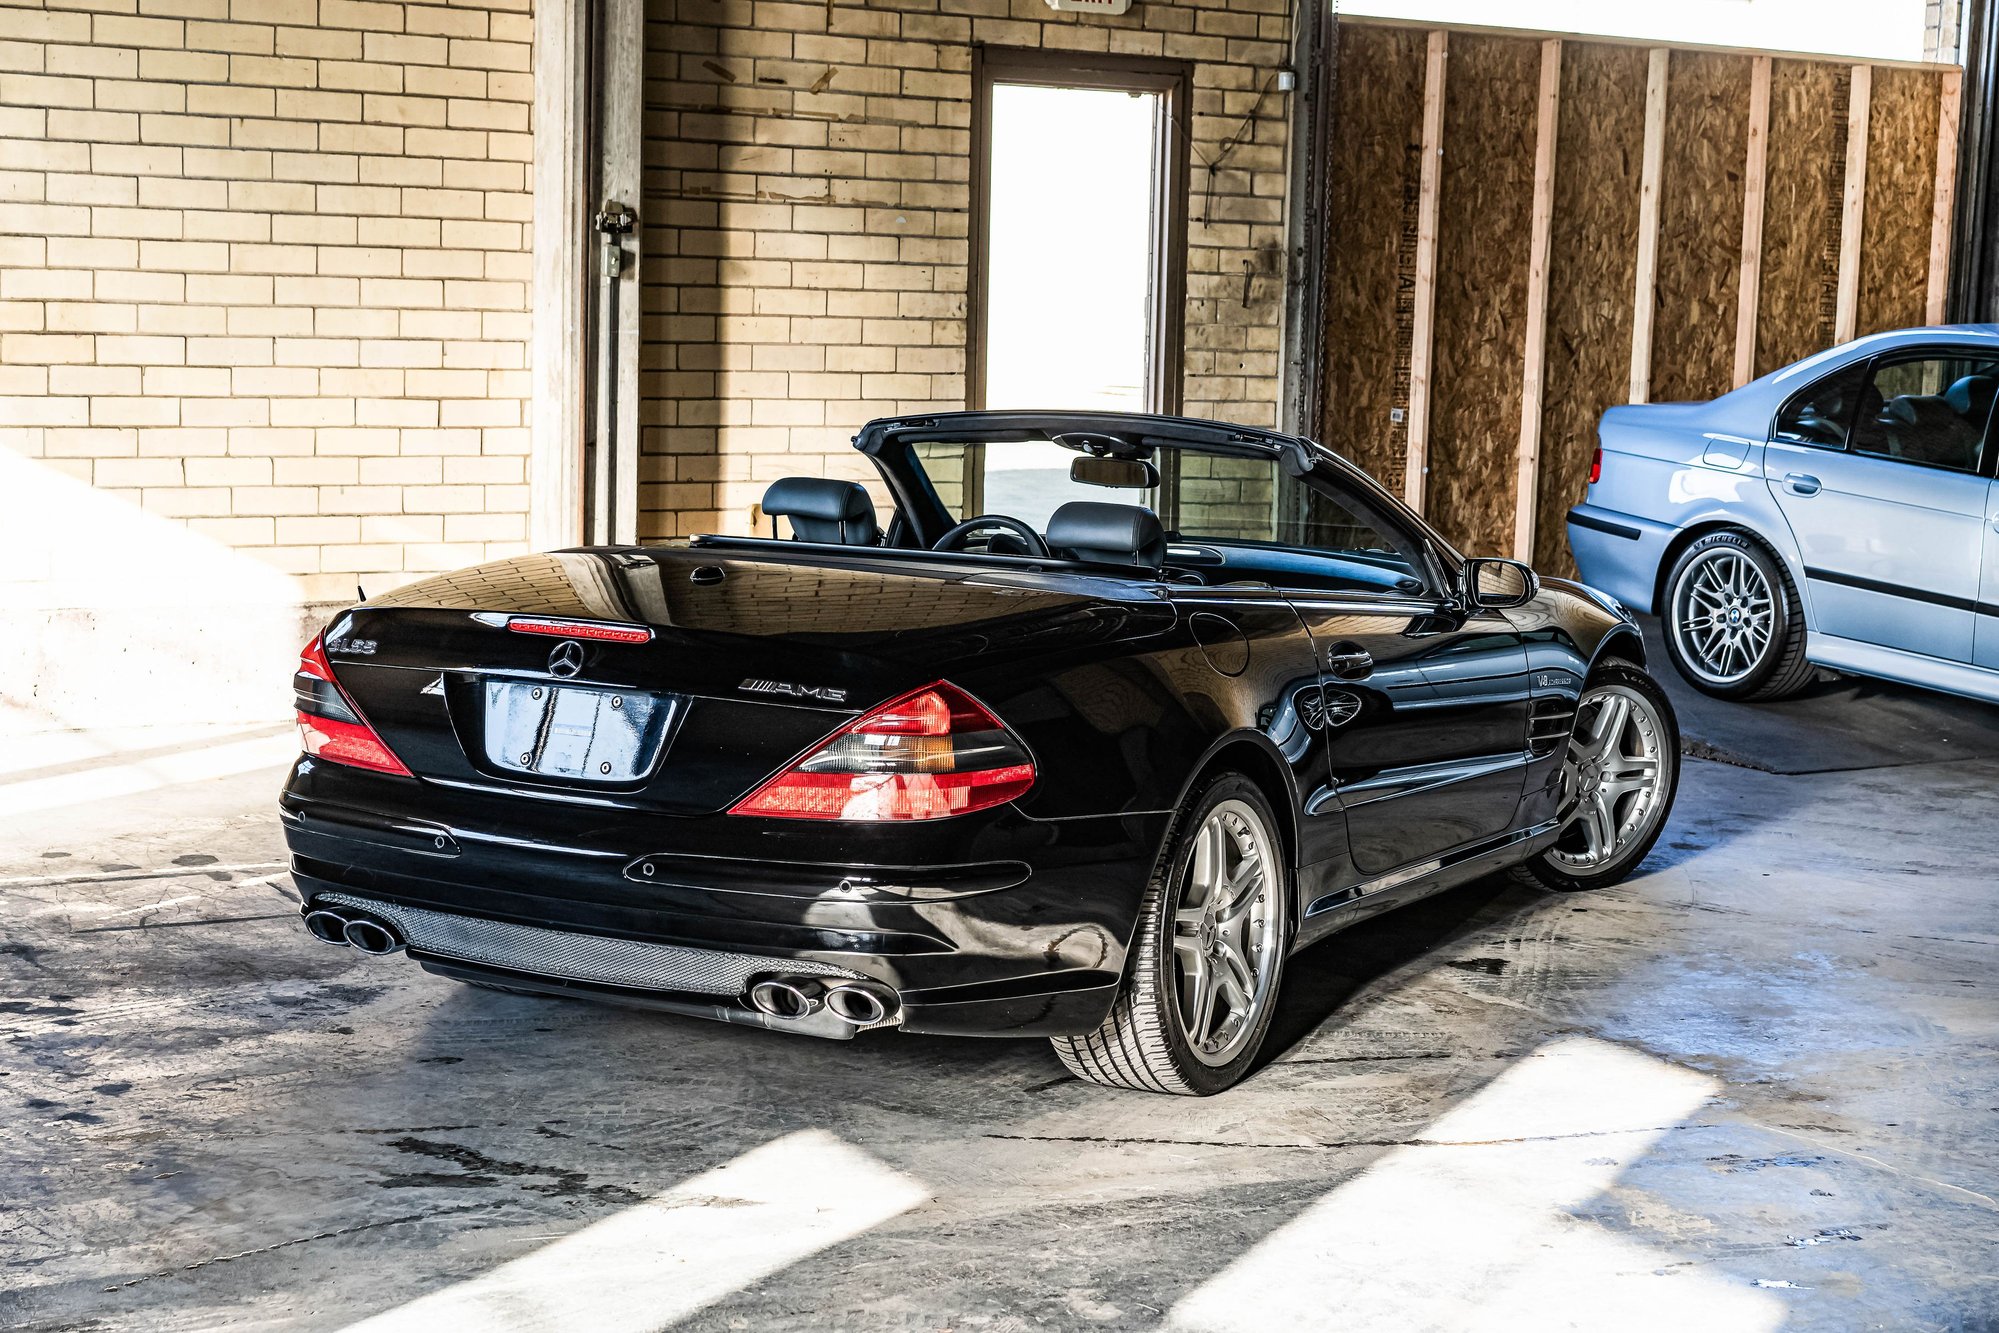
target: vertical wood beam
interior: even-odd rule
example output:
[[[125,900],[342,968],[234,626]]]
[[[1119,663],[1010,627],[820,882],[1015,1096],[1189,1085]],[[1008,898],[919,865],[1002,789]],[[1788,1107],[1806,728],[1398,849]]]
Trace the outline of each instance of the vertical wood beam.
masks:
[[[1638,225],[1629,401],[1636,404],[1648,401],[1656,294],[1658,229],[1670,50],[1657,46],[1649,52]]]
[[[1429,32],[1424,92],[1412,328],[1405,493],[1406,502],[1419,513],[1423,510],[1426,484],[1433,346],[1441,161],[1449,33],[1440,29]]]
[[[1933,325],[1945,323],[1949,282],[1949,265],[1953,224],[1963,70],[1947,69],[1942,73],[1936,158],[1936,175],[1926,301],[1926,323]]]
[[[1761,54],[1753,59],[1744,183],[1744,207],[1733,384],[1739,388],[1755,377],[1763,229],[1766,203],[1767,152],[1773,58]]]
[[[1852,67],[1849,96],[1846,156],[1838,263],[1835,314],[1835,343],[1844,343],[1856,337],[1857,307],[1863,233],[1871,95],[1871,65],[1859,64]]]
[[[585,5],[554,3],[536,6],[534,16],[533,201],[529,528],[530,545],[543,550],[577,544],[582,535],[583,463],[586,400],[583,360],[585,317],[584,285],[589,251],[589,230],[586,222],[589,30]]]
[[[1517,461],[1514,558],[1531,562],[1534,549],[1543,404],[1550,255],[1560,100],[1563,42],[1559,39],[1546,39],[1542,44],[1527,279],[1527,296],[1524,338],[1522,406]]]
[[[601,91],[601,178],[603,200],[622,204],[637,217],[630,235],[623,239],[620,272],[615,281],[615,310],[611,347],[598,353],[611,356],[612,409],[601,449],[610,466],[609,539],[617,543],[636,543],[639,535],[640,407],[639,374],[645,217],[642,208],[644,69],[646,37],[643,0],[602,0]]]

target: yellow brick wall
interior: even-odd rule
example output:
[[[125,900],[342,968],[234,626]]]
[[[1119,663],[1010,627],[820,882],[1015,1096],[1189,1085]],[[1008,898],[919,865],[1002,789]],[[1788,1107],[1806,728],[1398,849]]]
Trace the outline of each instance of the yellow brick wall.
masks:
[[[770,479],[791,472],[869,477],[846,443],[857,425],[878,414],[965,406],[973,43],[1162,56],[1194,64],[1184,411],[1260,425],[1277,422],[1288,97],[1272,85],[1289,58],[1289,0],[1140,0],[1126,16],[1056,14],[1040,0],[653,0],[648,7],[645,298],[643,503],[646,535],[749,530],[751,508]]]
[[[297,610],[522,548],[526,536],[531,56],[530,0],[385,3],[367,0],[0,0],[0,510],[0,608],[43,631],[38,670],[20,646],[0,651],[0,684],[37,681],[34,705],[59,723],[80,714],[43,677],[62,674],[67,651],[136,630],[133,618],[169,599],[222,616],[288,601]],[[158,650],[189,672],[211,667],[197,650],[166,642]],[[153,592],[137,597],[110,586],[124,577]]]

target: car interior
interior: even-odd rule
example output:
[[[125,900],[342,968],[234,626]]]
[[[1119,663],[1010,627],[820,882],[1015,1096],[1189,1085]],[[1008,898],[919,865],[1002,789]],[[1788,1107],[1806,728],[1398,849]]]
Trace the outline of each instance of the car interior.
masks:
[[[1780,416],[1774,438],[1966,471],[1977,471],[1995,399],[1999,399],[1999,365],[1972,363],[1980,369],[1958,375],[1940,392],[1894,392],[1900,385],[1932,376],[1946,364],[1962,372],[1967,363],[1960,359],[1944,362],[1928,360],[1852,366],[1810,387]]]
[[[1192,536],[1168,532],[1157,512],[1146,505],[1077,499],[1057,506],[1039,531],[1019,517],[997,513],[975,515],[947,529],[928,550],[989,557],[1072,563],[1186,584],[1247,586],[1410,596],[1422,593],[1427,585],[1416,572],[1426,566],[1413,537],[1381,535],[1383,530],[1342,510],[1336,530],[1347,539],[1336,548],[1227,537]],[[924,549],[911,535],[913,525],[899,517],[882,529],[871,495],[860,482],[796,475],[776,480],[766,491],[761,506],[777,538],[781,519],[792,542],[909,551]],[[1092,481],[1088,484],[1112,486],[1158,485],[1155,470],[1144,484],[1131,479]],[[1116,476],[1099,468],[1093,475]]]

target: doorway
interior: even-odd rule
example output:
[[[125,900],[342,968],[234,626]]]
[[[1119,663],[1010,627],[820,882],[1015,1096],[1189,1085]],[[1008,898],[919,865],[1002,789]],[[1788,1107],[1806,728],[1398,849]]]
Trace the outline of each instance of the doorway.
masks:
[[[1180,405],[1185,286],[1189,71],[1183,62],[980,47],[976,55],[969,403],[980,408],[1176,413]],[[1105,497],[1068,480],[1069,450],[1046,444],[995,451],[967,450],[965,484],[973,512],[1001,511],[1040,520],[1062,500]]]

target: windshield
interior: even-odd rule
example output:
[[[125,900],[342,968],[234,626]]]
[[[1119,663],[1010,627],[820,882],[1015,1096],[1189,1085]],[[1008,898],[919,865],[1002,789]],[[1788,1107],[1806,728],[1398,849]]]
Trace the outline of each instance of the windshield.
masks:
[[[976,516],[997,515],[1018,519],[1044,534],[1053,511],[1072,500],[1141,506],[1158,515],[1169,539],[1168,569],[1211,572],[1200,581],[1265,581],[1281,586],[1377,587],[1412,593],[1424,586],[1418,541],[1357,497],[1294,478],[1270,457],[1225,455],[1171,447],[1153,450],[1157,485],[1106,486],[1072,479],[1070,466],[1085,455],[1052,441],[920,442],[913,450],[953,524]],[[1010,535],[995,529],[969,535],[962,549],[1019,554]]]

